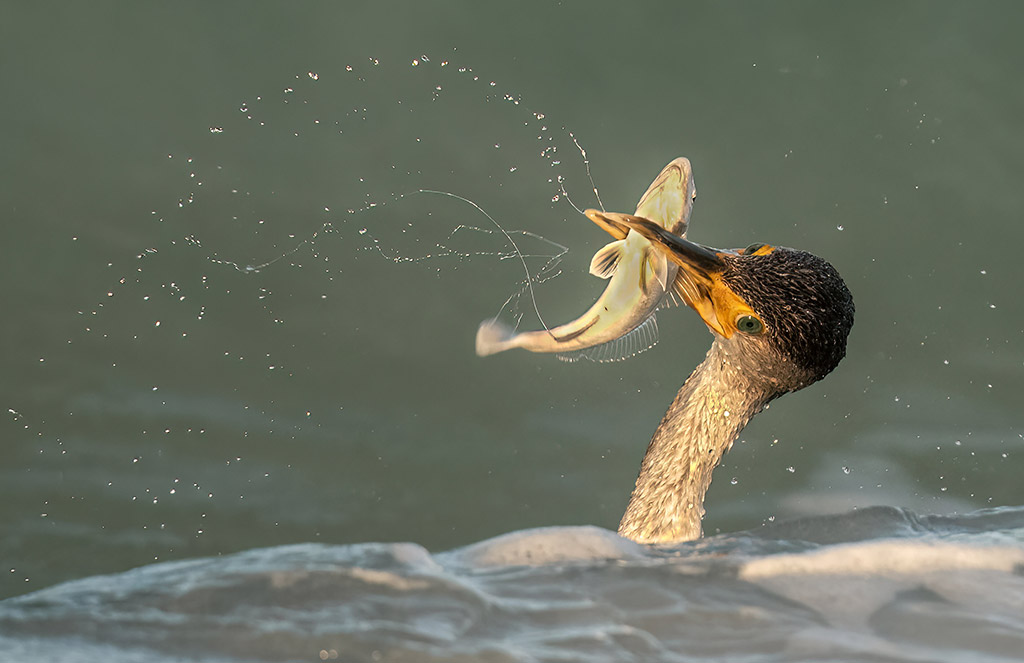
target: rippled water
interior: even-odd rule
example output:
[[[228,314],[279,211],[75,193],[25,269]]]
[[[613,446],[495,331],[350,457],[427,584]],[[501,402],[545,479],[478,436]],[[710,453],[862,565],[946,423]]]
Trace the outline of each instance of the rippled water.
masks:
[[[437,555],[414,543],[337,545],[305,544],[253,550],[228,556],[155,564],[121,574],[76,581],[0,603],[0,646],[10,661],[150,661],[624,661],[1011,661],[1024,657],[1024,509],[996,509],[954,518],[924,517],[888,507],[788,522],[755,532],[719,536],[673,547],[645,548],[598,527],[527,529]]]

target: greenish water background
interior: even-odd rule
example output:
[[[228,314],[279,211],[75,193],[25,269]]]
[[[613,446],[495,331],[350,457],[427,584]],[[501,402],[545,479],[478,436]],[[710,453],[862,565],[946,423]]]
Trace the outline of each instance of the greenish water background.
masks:
[[[571,132],[584,148],[603,201],[610,210],[630,211],[651,178],[675,155],[692,158],[699,192],[689,237],[712,246],[741,246],[760,240],[810,250],[832,261],[850,284],[859,309],[847,359],[827,381],[777,402],[749,426],[718,472],[708,498],[708,532],[754,528],[766,520],[885,504],[941,514],[1022,502],[1019,465],[1024,364],[1019,180],[1024,173],[1024,51],[1018,35],[1024,12],[1017,3],[788,3],[439,5],[10,3],[0,10],[3,246],[0,462],[0,596],[14,595],[68,579],[174,559],[294,542],[416,541],[438,551],[520,528],[557,524],[616,526],[649,436],[675,391],[706,351],[710,337],[691,311],[661,315],[662,343],[625,364],[568,364],[519,352],[480,360],[471,351],[476,325],[494,313],[523,276],[514,261],[484,255],[394,262],[380,255],[420,258],[444,242],[470,253],[503,250],[496,235],[450,232],[460,224],[485,226],[488,219],[452,198],[401,194],[429,187],[471,198],[505,227],[528,230],[570,248],[558,277],[538,286],[538,304],[549,323],[577,315],[603,287],[585,269],[606,237],[558,197],[557,174],[580,207],[596,204]]]

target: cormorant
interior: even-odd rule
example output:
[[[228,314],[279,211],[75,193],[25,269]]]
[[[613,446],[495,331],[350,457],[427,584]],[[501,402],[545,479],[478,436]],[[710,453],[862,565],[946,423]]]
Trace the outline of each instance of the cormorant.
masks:
[[[616,219],[653,242],[680,268],[675,288],[686,304],[698,312],[715,337],[705,359],[683,384],[650,441],[630,501],[617,531],[625,537],[644,543],[684,541],[701,537],[704,498],[712,472],[747,423],[773,399],[809,385],[830,373],[845,355],[847,337],[853,323],[854,305],[851,293],[836,270],[827,261],[803,251],[757,243],[741,250],[720,250],[703,246],[673,234],[657,223],[633,215],[616,215]]]

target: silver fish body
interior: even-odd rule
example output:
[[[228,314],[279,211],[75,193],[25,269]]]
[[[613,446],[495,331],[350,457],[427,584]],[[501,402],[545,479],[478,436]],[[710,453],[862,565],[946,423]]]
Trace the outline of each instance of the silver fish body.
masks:
[[[679,268],[648,240],[618,220],[622,215],[587,209],[586,215],[616,239],[597,252],[591,262],[590,273],[610,281],[602,295],[583,315],[568,323],[549,329],[517,333],[496,319],[482,322],[476,335],[476,353],[483,356],[519,347],[534,352],[558,353],[562,358],[571,360],[581,357],[602,361],[622,359],[651,347],[657,340],[656,310],[672,291]],[[651,220],[676,235],[685,236],[696,192],[690,161],[681,156],[666,166],[641,198],[634,215]]]

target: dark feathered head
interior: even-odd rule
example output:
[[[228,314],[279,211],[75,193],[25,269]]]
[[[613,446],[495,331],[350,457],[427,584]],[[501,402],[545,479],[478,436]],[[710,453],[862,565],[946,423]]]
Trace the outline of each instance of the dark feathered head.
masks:
[[[774,348],[787,359],[810,374],[812,381],[820,379],[833,370],[845,355],[847,338],[853,324],[854,308],[852,296],[841,277],[830,263],[812,254],[787,248],[762,246],[749,254],[743,253],[725,258],[726,266],[721,276],[722,282],[738,297],[745,301],[764,324],[763,333]]]
[[[656,224],[639,217],[627,217],[626,224],[666,252],[672,261],[680,267],[674,287],[689,306],[696,310],[724,347],[750,370],[755,371],[778,393],[796,390],[822,378],[834,369],[845,355],[847,338],[853,324],[854,308],[852,296],[838,272],[826,261],[807,252],[755,243],[744,250],[716,250],[696,244],[673,234]]]

